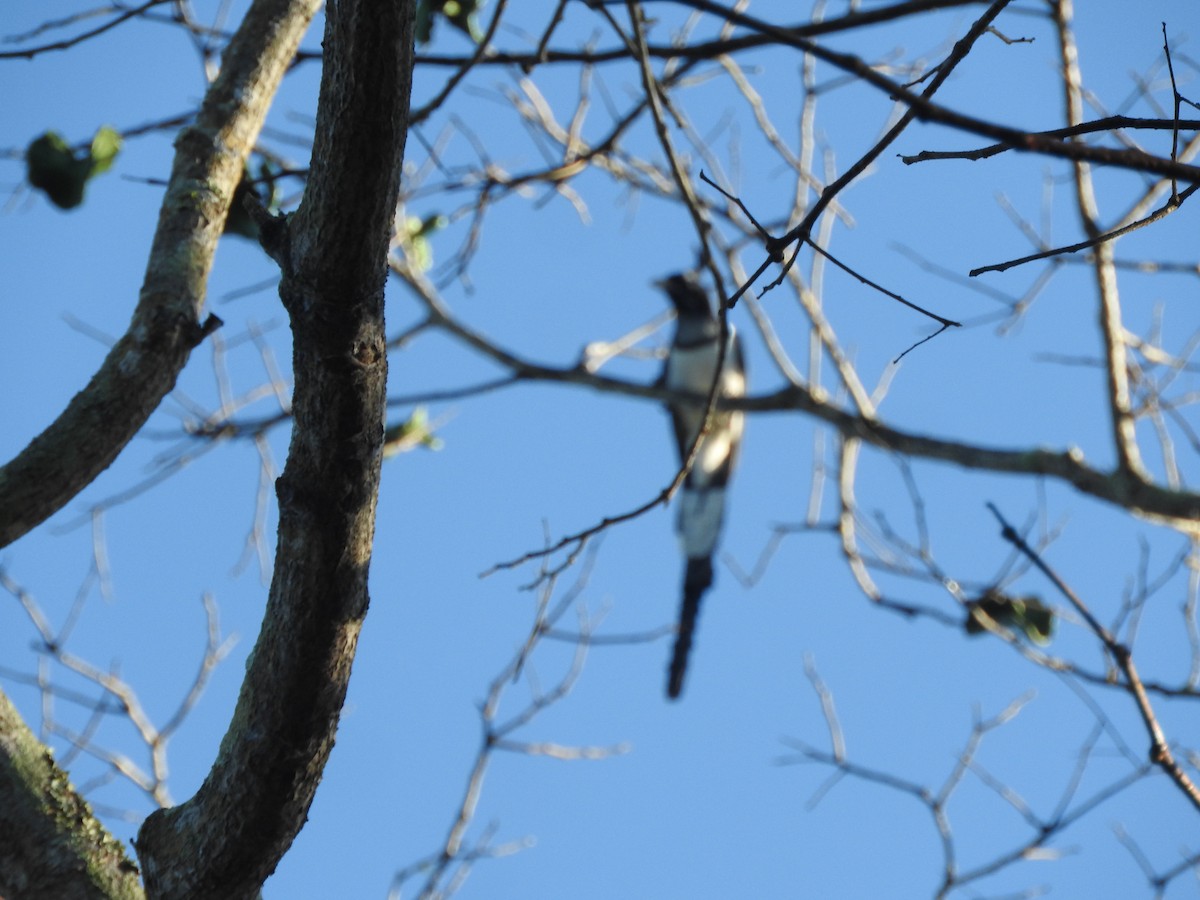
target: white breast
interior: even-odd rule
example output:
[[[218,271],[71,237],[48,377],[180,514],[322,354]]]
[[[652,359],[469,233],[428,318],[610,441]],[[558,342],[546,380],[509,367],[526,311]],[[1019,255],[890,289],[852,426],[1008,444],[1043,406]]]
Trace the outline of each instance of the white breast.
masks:
[[[688,348],[677,348],[667,360],[666,383],[671,389],[706,395],[711,387],[719,356],[719,346],[716,340]],[[744,427],[744,417],[742,413],[725,412],[718,414],[702,444],[693,467],[692,484],[702,488],[707,482],[707,477],[721,467],[740,438]],[[744,375],[731,366],[734,355],[734,331],[731,327],[720,391],[721,396],[732,397],[744,396],[746,386]],[[693,436],[700,430],[705,410],[699,406],[689,406],[678,411],[687,428],[687,433]]]

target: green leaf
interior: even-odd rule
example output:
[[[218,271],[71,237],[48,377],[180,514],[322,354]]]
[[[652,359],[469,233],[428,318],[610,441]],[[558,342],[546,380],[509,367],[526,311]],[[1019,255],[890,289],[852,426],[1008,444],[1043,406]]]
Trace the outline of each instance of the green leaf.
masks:
[[[260,163],[258,170],[257,184],[270,186],[267,198],[262,198],[261,190],[257,191],[267,209],[274,214],[278,212],[280,201],[280,190],[277,181],[281,176],[282,172],[281,168],[264,158]]]
[[[1028,638],[1039,645],[1046,645],[1051,641],[1053,634],[1055,617],[1053,611],[1035,598],[1026,598],[1023,602],[1023,608],[1020,612],[1018,617]]]
[[[476,44],[483,40],[483,32],[479,25],[477,15],[483,4],[480,0],[419,0],[416,15],[415,40],[423,45],[431,41],[436,15],[445,18],[451,25],[464,33]]]
[[[445,442],[435,435],[425,407],[419,405],[413,411],[408,420],[388,427],[385,431],[383,453],[384,459],[421,447],[434,451],[442,450]]]
[[[449,223],[448,217],[440,214],[433,214],[420,221],[420,227],[417,233],[420,236],[427,237],[447,227]]]
[[[279,206],[279,191],[277,180],[280,176],[280,169],[264,158],[259,165],[257,177],[253,177],[249,167],[244,167],[242,176],[235,190],[223,230],[227,234],[233,234],[257,242],[259,238],[259,226],[245,207],[246,196],[254,196],[267,211],[277,214]],[[263,192],[264,186],[268,190],[265,197]]]
[[[107,171],[111,167],[122,147],[123,141],[122,136],[116,130],[109,126],[102,126],[93,138],[90,151],[91,163],[89,177],[97,175]]]
[[[1053,635],[1055,617],[1052,609],[1046,606],[1035,596],[1014,597],[992,590],[967,605],[967,616],[964,626],[967,634],[976,635],[988,630],[986,623],[990,622],[1020,632],[1033,642],[1040,645],[1048,644]]]
[[[80,161],[58,132],[48,131],[30,143],[26,151],[27,178],[32,186],[44,192],[53,203],[63,209],[74,208],[82,202],[85,186],[91,167],[90,161]]]
[[[72,209],[82,202],[86,185],[89,179],[108,170],[121,149],[122,141],[120,134],[107,125],[98,130],[87,152],[76,152],[57,132],[48,131],[33,141],[26,150],[27,177],[33,187],[44,192],[53,203],[63,209]]]
[[[251,180],[249,171],[244,169],[242,177],[235,189],[228,213],[223,228],[224,233],[237,235],[257,242],[259,235],[259,227],[245,207],[245,198],[250,195],[260,197],[259,192]]]
[[[434,0],[420,0],[416,13],[415,38],[418,43],[423,45],[429,43],[432,37],[433,21],[433,16],[435,9],[440,9],[440,5]]]
[[[480,43],[483,38],[483,33],[478,23],[477,13],[483,4],[477,0],[448,0],[443,7],[443,12],[450,23],[464,33],[476,44]]]
[[[432,245],[428,238],[448,225],[449,220],[445,215],[435,214],[422,219],[411,217],[405,218],[404,231],[402,242],[410,265],[416,272],[424,272],[431,268],[434,261]]]

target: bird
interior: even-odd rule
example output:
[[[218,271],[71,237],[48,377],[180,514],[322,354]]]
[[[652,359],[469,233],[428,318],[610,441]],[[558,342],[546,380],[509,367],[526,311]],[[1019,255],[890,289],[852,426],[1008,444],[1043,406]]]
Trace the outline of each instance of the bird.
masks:
[[[675,526],[685,564],[679,621],[668,671],[667,696],[673,700],[681,695],[702,596],[713,585],[713,557],[723,523],[728,482],[736,465],[744,426],[744,413],[728,410],[716,410],[701,441],[692,466],[680,489]],[[676,313],[676,327],[658,385],[676,393],[693,395],[692,401],[672,400],[667,403],[681,467],[704,424],[705,410],[694,398],[708,395],[716,378],[721,354],[721,324],[694,273],[677,273],[654,284],[665,291]],[[742,397],[746,389],[746,372],[741,342],[732,326],[728,327],[717,397]]]

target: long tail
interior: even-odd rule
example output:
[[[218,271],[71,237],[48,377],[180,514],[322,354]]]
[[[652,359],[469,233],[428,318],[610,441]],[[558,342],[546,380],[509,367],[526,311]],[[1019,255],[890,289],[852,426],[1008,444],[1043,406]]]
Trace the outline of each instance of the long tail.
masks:
[[[689,653],[691,648],[702,596],[713,583],[712,557],[688,558],[684,582],[683,595],[676,638],[669,670],[667,694],[670,699],[677,699],[681,694],[686,673]]]

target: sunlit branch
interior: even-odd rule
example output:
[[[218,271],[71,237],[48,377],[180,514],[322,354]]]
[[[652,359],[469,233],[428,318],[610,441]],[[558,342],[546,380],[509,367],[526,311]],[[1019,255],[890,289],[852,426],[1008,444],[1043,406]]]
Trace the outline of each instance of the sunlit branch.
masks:
[[[1090,630],[1102,643],[1123,675],[1129,692],[1134,700],[1150,740],[1149,760],[1162,769],[1196,808],[1200,811],[1200,790],[1177,761],[1162,730],[1134,662],[1131,648],[1118,640],[1097,620],[1084,602],[1042,558],[1024,540],[1003,517],[994,505],[988,506],[1002,525],[1002,536],[1020,550],[1071,604],[1087,623]]]

